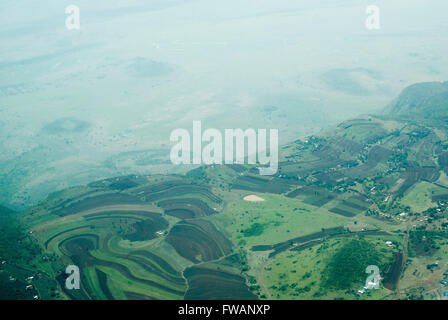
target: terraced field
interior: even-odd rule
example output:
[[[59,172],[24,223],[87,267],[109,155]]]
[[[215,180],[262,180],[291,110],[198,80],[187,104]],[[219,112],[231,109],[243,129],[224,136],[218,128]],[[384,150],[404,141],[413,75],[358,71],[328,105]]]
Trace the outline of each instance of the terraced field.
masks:
[[[40,204],[23,213],[20,221],[25,230],[26,238],[35,239],[40,247],[21,260],[20,264],[33,266],[36,275],[58,282],[53,288],[41,287],[43,297],[81,299],[349,299],[429,298],[432,292],[445,292],[442,286],[448,260],[448,196],[446,180],[446,166],[448,149],[446,124],[435,120],[422,123],[416,120],[402,119],[390,114],[382,116],[366,116],[344,122],[328,132],[296,141],[281,148],[279,174],[269,177],[259,176],[255,167],[247,165],[203,166],[181,175],[128,176],[96,181],[86,186],[67,189],[53,194]],[[383,282],[380,290],[364,293],[365,265],[368,261],[380,264]],[[71,264],[79,266],[81,273],[81,290],[66,290],[65,285],[65,267]]]
[[[213,224],[205,220],[196,220],[189,222],[181,222],[175,225],[171,230],[167,238],[167,242],[171,244],[180,255],[189,260],[197,263],[203,261],[215,260],[230,253],[231,244],[213,225]]]
[[[244,277],[237,273],[228,272],[202,277],[193,276],[192,266],[201,262],[217,260],[232,253],[232,244],[210,221],[202,219],[218,213],[216,209],[222,201],[206,186],[192,186],[188,180],[169,176],[165,182],[146,181],[137,183],[134,178],[124,177],[90,186],[93,190],[85,190],[77,197],[67,193],[64,199],[59,198],[55,205],[48,204],[47,209],[30,213],[31,221],[44,221],[31,226],[32,232],[46,250],[48,256],[57,256],[53,265],[53,272],[63,293],[70,299],[182,299],[187,293],[187,288],[194,288],[196,283],[213,286],[222,282],[213,296],[225,298],[232,294],[230,290],[247,288]],[[70,263],[77,265],[82,271],[82,288],[78,291],[65,290],[64,266]],[[187,298],[196,296],[195,290],[190,289]],[[257,297],[248,293],[247,297]],[[192,286],[187,285],[192,280]]]
[[[249,291],[245,283],[245,279],[241,276],[233,273],[205,268],[197,267],[192,267],[187,269],[184,273],[189,282],[189,289],[184,299],[191,300],[231,300],[235,299],[242,300],[253,300],[258,299],[256,295]]]
[[[384,287],[375,297],[387,297],[398,290],[408,251],[418,259],[435,255],[437,245],[445,246],[444,241],[430,242],[412,233],[408,244],[403,230],[409,227],[410,220],[403,219],[403,212],[413,214],[414,228],[425,225],[427,220],[417,218],[429,209],[432,220],[439,220],[436,212],[443,212],[447,198],[446,188],[436,183],[444,166],[419,166],[422,160],[414,161],[403,170],[397,161],[402,157],[390,148],[391,141],[398,139],[405,146],[424,148],[407,127],[401,135],[384,129],[371,133],[372,128],[383,126],[382,120],[358,119],[337,128],[337,133],[329,137],[317,137],[285,147],[288,158],[280,163],[280,175],[272,177],[261,177],[245,166],[228,166],[220,168],[199,168],[184,176],[130,176],[93,182],[86,187],[70,189],[54,195],[41,205],[29,211],[23,220],[39,242],[51,262],[51,272],[59,284],[60,291],[69,299],[222,299],[289,298],[293,297],[360,298],[355,289],[349,293],[316,288],[324,281],[313,275],[308,282],[307,260],[322,263],[319,259],[308,254],[328,250],[320,272],[326,272],[325,264],[338,252],[335,248],[349,239],[376,239],[376,245],[382,247],[387,239],[393,239],[394,245],[377,253],[379,261],[386,261],[383,267]],[[69,264],[78,265],[82,271],[82,289],[76,292],[66,290],[64,267]],[[306,285],[300,288],[289,276],[289,288],[272,284],[273,279],[285,277],[285,272],[300,272]],[[443,217],[434,227],[439,231],[447,226]],[[246,201],[248,194],[264,200],[259,202]],[[304,257],[305,261],[291,260],[290,256]],[[379,140],[387,141],[382,146],[376,145]],[[444,165],[444,152],[438,160]],[[394,128],[401,126],[388,124]]]

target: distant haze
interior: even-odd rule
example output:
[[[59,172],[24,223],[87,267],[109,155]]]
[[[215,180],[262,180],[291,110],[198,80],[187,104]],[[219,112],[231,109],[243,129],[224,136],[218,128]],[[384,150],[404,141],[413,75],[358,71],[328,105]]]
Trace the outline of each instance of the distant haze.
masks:
[[[314,133],[359,114],[379,111],[405,87],[416,82],[448,80],[448,2],[444,0],[401,0],[372,2],[359,0],[228,0],[224,1],[210,0],[46,0],[38,1],[2,0],[0,5],[0,202],[18,208],[35,203],[53,191],[101,178],[134,173],[141,174],[181,171],[186,168],[173,168],[168,162],[170,132],[177,128],[191,129],[192,121],[201,120],[204,126],[216,128],[278,128],[280,144]],[[381,10],[381,30],[365,29],[366,7],[375,3]],[[65,8],[71,4],[79,6],[81,14],[81,30],[67,30]]]

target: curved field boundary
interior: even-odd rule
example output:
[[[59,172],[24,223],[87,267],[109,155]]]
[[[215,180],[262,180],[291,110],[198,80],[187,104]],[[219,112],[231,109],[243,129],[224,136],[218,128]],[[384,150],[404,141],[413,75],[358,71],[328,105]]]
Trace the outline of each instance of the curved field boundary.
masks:
[[[157,232],[168,229],[170,223],[165,219],[164,219],[162,215],[153,213],[153,214],[147,217],[142,221],[136,222],[132,224],[133,231],[125,233],[122,238],[132,241],[142,241],[151,240],[157,238],[158,236]]]
[[[203,217],[211,215],[218,212],[208,206],[208,204],[199,199],[193,198],[181,198],[177,199],[164,200],[157,203],[164,209],[165,214],[170,215],[176,217],[180,219],[190,219]]]
[[[90,300],[91,298],[90,294],[84,286],[83,283],[85,283],[82,279],[83,275],[81,273],[81,285],[80,290],[68,290],[65,283],[66,279],[66,274],[62,273],[58,275],[55,278],[59,286],[64,294],[72,300]]]
[[[116,253],[111,250],[108,245],[104,245],[103,250],[110,255],[115,257],[120,258],[127,260],[132,261],[148,272],[156,275],[176,285],[180,285],[185,286],[185,279],[181,277],[181,273],[177,271],[163,259],[147,251],[141,250],[131,252],[128,254],[122,254]]]
[[[173,275],[182,275],[177,271],[166,261],[160,257],[148,251],[140,250],[136,250],[138,251],[133,251],[129,254],[135,255],[139,255],[147,258],[153,261],[160,267],[165,271]]]
[[[150,296],[134,292],[125,291],[123,292],[128,300],[159,300],[155,298]]]
[[[78,226],[80,227],[76,227],[64,230],[57,233],[53,235],[44,242],[44,245],[47,250],[48,248],[48,244],[57,237],[63,234],[76,230],[87,228],[89,228],[89,226]]]
[[[159,289],[166,292],[181,296],[184,294],[184,291],[180,291],[166,286],[158,283],[152,280],[140,278],[136,276],[130,271],[128,267],[116,262],[104,260],[97,258],[91,254],[89,249],[85,250],[81,247],[82,248],[77,248],[77,252],[70,252],[73,247],[67,247],[69,241],[77,240],[74,238],[81,239],[84,235],[79,235],[67,239],[60,243],[60,247],[61,246],[65,247],[65,251],[69,254],[67,254],[75,263],[80,266],[102,266],[112,268],[114,269],[130,280]]]
[[[137,277],[131,273],[128,267],[125,266],[118,263],[102,260],[95,258],[95,265],[103,266],[112,268],[118,271],[124,276],[129,279],[161,290],[170,293],[181,296],[184,294],[184,291],[181,291],[167,287],[156,282],[152,280],[144,279]]]
[[[79,200],[74,200],[71,204],[66,207],[51,212],[62,217],[64,216],[73,214],[96,208],[99,206],[104,206],[104,204],[112,205],[129,204],[140,204],[144,203],[140,198],[134,195],[129,194],[125,193],[107,193],[103,194],[97,195]]]
[[[89,219],[93,217],[118,217],[129,218],[133,216],[140,218],[151,218],[155,216],[153,215],[160,215],[162,214],[158,212],[139,210],[106,210],[108,211],[104,211],[96,213],[88,214],[88,216],[83,216],[87,219]]]
[[[229,253],[231,248],[231,242],[221,234],[211,222],[204,220],[190,220],[186,221],[182,221],[174,225],[167,237],[166,240],[177,252],[181,256],[195,263],[214,260],[219,258]]]
[[[131,216],[113,215],[99,215],[101,216],[89,217],[85,217],[85,220],[89,221],[104,220],[110,219],[111,220],[123,219],[130,220],[134,220],[137,222],[146,220],[144,219],[146,218],[135,216]]]
[[[144,197],[147,202],[152,202],[173,197],[178,197],[183,195],[194,194],[199,194],[204,196],[212,202],[221,203],[222,201],[219,197],[212,193],[210,187],[194,184],[188,181],[182,180],[177,180],[175,181],[165,182],[155,185],[145,186],[133,190],[132,193]]]
[[[175,186],[181,185],[185,185],[186,184],[186,180],[180,177],[176,177],[175,179],[167,181],[164,181],[152,184],[141,186],[132,190],[134,192],[141,194],[142,192],[147,193],[155,193],[166,190]]]
[[[111,212],[127,212],[132,211],[151,212],[156,213],[154,206],[149,204],[143,205],[139,204],[135,205],[129,204],[124,204],[120,205],[114,205],[102,206],[89,210],[66,216],[59,218],[54,219],[40,224],[33,227],[32,230],[36,231],[40,231],[44,229],[52,227],[52,226],[70,222],[84,216],[91,215],[98,213]]]
[[[111,292],[107,283],[107,274],[96,268],[95,267],[95,271],[97,276],[101,291],[103,292],[107,299],[112,300],[114,300],[115,299]]]
[[[90,244],[94,244],[92,248],[90,248],[91,250],[96,249],[100,246],[99,245],[100,240],[98,235],[97,234],[89,233],[83,233],[81,234],[73,235],[59,242],[58,246],[60,250],[68,256],[72,256],[74,252],[70,252],[70,250],[65,247],[68,242],[79,240],[91,240],[88,238],[93,238],[95,242]],[[89,251],[84,251],[87,252]]]
[[[184,300],[191,300],[256,300],[259,298],[250,291],[246,284],[245,279],[241,276],[236,274],[194,266],[184,270],[184,275],[188,281],[188,289],[185,295]]]
[[[144,270],[150,273],[152,273],[175,285],[186,286],[185,279],[179,276],[178,277],[174,277],[164,272],[160,269],[156,267],[156,265],[143,258],[135,257],[129,255],[127,256],[118,256],[121,258],[132,261],[138,265]]]

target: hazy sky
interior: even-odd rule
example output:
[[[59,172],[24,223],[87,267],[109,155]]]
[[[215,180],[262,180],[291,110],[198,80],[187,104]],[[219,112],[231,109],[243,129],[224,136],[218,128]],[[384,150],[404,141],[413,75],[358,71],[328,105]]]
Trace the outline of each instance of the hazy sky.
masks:
[[[108,176],[131,173],[150,173],[168,169],[153,160],[165,156],[171,130],[182,127],[191,128],[192,120],[201,120],[205,126],[220,128],[278,128],[283,143],[318,131],[350,117],[379,110],[406,86],[415,82],[448,80],[448,18],[448,2],[444,0],[384,0],[375,2],[356,0],[255,0],[251,1],[237,0],[108,0],[34,1],[2,0],[0,4],[0,154],[0,202],[16,204],[34,202],[51,191]],[[81,30],[67,30],[65,8],[72,4],[80,6]],[[372,4],[379,6],[381,27],[378,31],[365,29],[366,7]]]

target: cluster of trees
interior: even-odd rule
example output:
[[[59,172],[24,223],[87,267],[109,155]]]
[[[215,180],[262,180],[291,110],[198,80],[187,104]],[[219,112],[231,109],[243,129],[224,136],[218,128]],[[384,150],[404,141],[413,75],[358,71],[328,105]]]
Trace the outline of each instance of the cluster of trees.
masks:
[[[365,268],[370,265],[381,265],[380,253],[376,249],[374,245],[363,239],[359,238],[360,239],[353,239],[345,243],[332,257],[324,270],[321,283],[324,287],[339,290],[345,290],[352,289],[356,285],[362,285],[366,278]]]

